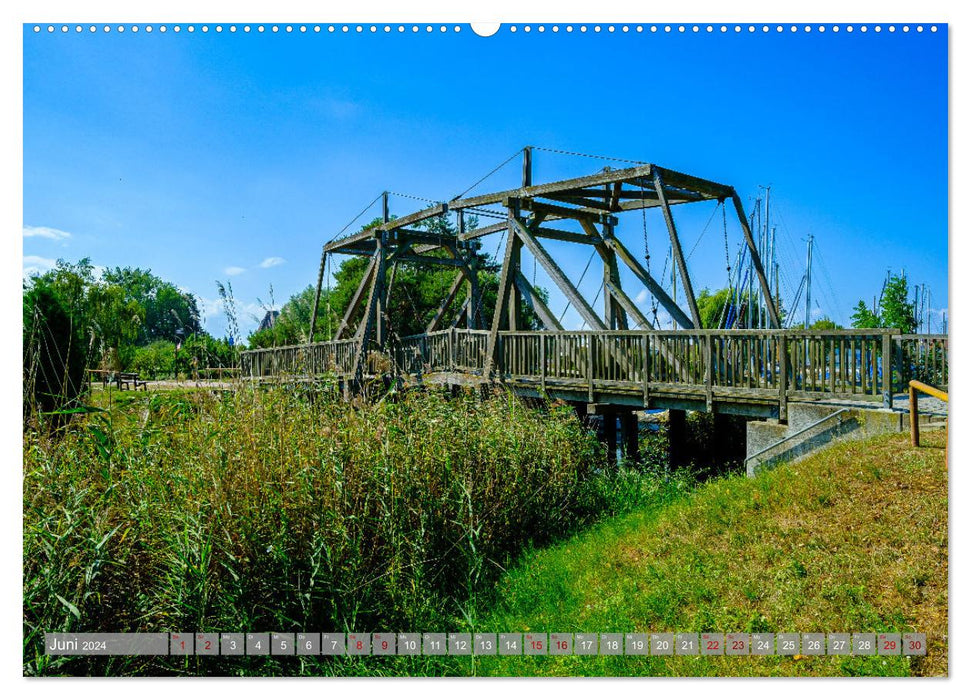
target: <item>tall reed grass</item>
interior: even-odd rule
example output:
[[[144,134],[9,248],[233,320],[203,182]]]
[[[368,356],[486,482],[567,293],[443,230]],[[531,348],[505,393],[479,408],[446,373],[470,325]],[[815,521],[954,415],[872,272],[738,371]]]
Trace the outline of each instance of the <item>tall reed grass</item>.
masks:
[[[68,429],[52,436],[31,431],[24,434],[24,673],[179,673],[176,659],[68,659],[42,656],[44,631],[452,631],[472,621],[477,597],[518,552],[574,530],[603,511],[644,495],[637,479],[606,477],[597,444],[567,406],[532,408],[503,393],[483,401],[471,395],[451,399],[432,392],[395,395],[373,404],[353,406],[316,394],[283,389],[242,389],[217,395],[202,392],[142,395],[76,419]],[[212,672],[231,672],[213,660]]]

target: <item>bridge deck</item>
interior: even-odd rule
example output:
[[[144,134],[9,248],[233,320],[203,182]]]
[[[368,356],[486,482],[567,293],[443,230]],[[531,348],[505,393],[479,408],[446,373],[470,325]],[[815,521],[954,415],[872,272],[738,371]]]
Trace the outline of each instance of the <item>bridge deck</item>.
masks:
[[[357,339],[246,351],[242,355],[242,377],[251,379],[295,377],[310,379],[329,377],[346,382],[361,381],[368,377],[393,376],[409,384],[478,384],[496,381],[523,395],[651,408],[677,408],[786,418],[787,401],[864,402],[891,406],[892,398],[914,377],[939,387],[948,386],[947,335],[902,335],[887,329],[807,332],[787,330],[595,331],[525,331],[500,333],[496,365],[489,366],[486,349],[488,331],[452,329],[399,339],[384,351],[370,350],[360,376],[353,376],[354,359],[359,351]]]

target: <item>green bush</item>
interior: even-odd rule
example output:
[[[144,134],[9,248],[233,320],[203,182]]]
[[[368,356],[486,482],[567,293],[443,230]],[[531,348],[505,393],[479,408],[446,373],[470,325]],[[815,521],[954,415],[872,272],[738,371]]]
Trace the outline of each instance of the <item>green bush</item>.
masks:
[[[156,341],[146,346],[135,348],[134,355],[129,366],[130,370],[139,374],[141,378],[153,379],[168,378],[173,376],[175,372],[175,344],[168,341]]]

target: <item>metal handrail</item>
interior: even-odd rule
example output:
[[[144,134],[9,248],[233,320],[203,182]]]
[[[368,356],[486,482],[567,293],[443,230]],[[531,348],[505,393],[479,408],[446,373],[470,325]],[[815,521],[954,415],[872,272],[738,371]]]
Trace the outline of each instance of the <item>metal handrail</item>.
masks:
[[[797,437],[835,417],[852,410],[847,408],[842,408],[827,416],[808,425],[796,432],[789,435],[766,447],[745,459],[747,468],[749,461],[757,458],[761,455]]]
[[[910,380],[908,388],[911,437],[911,444],[915,447],[919,447],[920,438],[919,434],[918,413],[918,403],[917,396],[918,392],[924,393],[939,399],[948,403],[948,393],[942,391],[936,388],[917,380]]]

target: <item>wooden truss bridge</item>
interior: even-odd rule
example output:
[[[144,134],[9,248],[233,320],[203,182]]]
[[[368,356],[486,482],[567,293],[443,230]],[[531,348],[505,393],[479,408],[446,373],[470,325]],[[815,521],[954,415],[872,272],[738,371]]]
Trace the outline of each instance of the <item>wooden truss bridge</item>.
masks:
[[[886,329],[839,331],[785,330],[740,199],[733,187],[650,164],[603,171],[584,177],[540,184],[532,183],[531,150],[525,148],[521,188],[445,201],[399,218],[390,218],[386,194],[382,220],[376,225],[324,245],[324,255],[363,255],[371,260],[332,341],[248,351],[242,354],[242,376],[257,379],[334,377],[350,389],[378,376],[408,383],[480,384],[498,381],[521,395],[552,397],[587,405],[708,411],[787,419],[788,401],[870,401],[887,406],[912,377],[940,386],[947,384],[947,336],[905,335]],[[676,208],[717,199],[736,215],[762,297],[774,301],[766,305],[765,329],[703,330],[674,215]],[[442,266],[456,270],[455,281],[425,333],[400,338],[388,330],[395,324],[387,315],[389,290],[398,264]],[[619,214],[649,208],[660,208],[686,307],[676,302],[616,234]],[[602,315],[593,308],[543,244],[550,239],[593,248],[601,260],[604,288]],[[566,330],[521,270],[521,253],[525,247],[584,321],[589,330]],[[506,232],[493,317],[483,319],[476,239]],[[620,266],[624,266],[675,322],[680,330],[658,330],[632,300],[639,293],[621,285]],[[496,224],[466,230],[465,219],[485,207],[501,207],[504,218]],[[432,218],[455,215],[455,233],[437,233],[422,226]],[[464,289],[465,299],[451,325],[444,323],[446,312]],[[532,309],[543,330],[524,327],[523,307]],[[315,330],[324,265],[322,261],[309,337]]]

